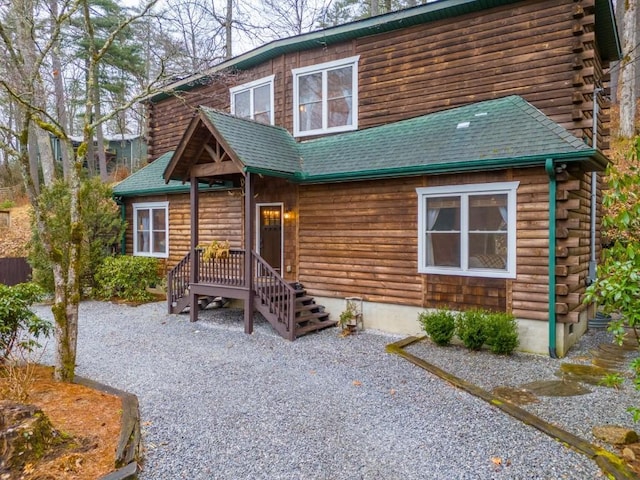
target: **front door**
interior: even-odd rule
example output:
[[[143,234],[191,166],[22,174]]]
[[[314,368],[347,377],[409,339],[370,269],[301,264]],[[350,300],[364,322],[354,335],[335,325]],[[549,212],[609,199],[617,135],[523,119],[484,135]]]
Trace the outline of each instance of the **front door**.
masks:
[[[258,252],[263,259],[273,268],[282,275],[282,233],[283,205],[279,203],[275,204],[257,204],[257,213],[258,217],[257,240]]]

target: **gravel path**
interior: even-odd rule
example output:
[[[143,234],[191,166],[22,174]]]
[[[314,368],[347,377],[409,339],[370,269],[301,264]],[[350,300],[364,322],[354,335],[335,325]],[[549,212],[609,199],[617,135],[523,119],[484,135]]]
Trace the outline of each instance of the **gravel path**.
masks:
[[[77,373],[139,396],[146,459],[141,480],[214,479],[579,479],[603,478],[591,460],[396,356],[385,353],[384,346],[400,338],[367,331],[344,339],[333,328],[289,342],[277,336],[268,324],[257,322],[254,335],[243,334],[242,311],[225,309],[202,312],[200,322],[190,323],[187,315],[167,315],[164,302],[134,307],[87,301],[81,307]],[[511,363],[490,355],[475,355],[473,362],[512,378],[527,362]],[[587,411],[577,413],[575,423],[594,415],[607,416],[607,410]],[[37,307],[38,314],[51,319],[48,307]],[[535,368],[551,360],[533,356]],[[50,347],[43,361],[51,361]]]

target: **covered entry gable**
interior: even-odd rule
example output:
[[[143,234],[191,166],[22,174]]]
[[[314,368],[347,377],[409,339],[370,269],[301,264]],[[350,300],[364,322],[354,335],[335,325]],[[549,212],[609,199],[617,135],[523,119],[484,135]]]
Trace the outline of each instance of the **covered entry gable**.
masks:
[[[239,118],[207,107],[200,107],[182,138],[171,161],[164,172],[165,183],[174,180],[189,181],[193,176],[203,182],[211,183],[224,177],[249,171],[276,176],[291,177],[302,168],[296,142],[285,129]]]

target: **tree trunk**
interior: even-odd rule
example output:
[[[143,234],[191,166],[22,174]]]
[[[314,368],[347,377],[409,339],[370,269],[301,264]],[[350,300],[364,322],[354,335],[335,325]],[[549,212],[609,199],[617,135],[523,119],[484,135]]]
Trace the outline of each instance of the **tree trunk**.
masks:
[[[40,173],[38,157],[38,145],[37,136],[35,132],[36,128],[32,123],[29,128],[28,147],[29,175],[32,182],[35,196],[39,195],[40,191]]]
[[[637,34],[637,0],[626,0],[624,4],[625,9],[623,15],[623,43],[622,47],[623,51],[623,58],[621,62],[620,89],[619,97],[620,101],[619,112],[620,110],[620,136],[627,138],[631,138],[635,133],[635,122],[636,104],[637,98],[635,89],[636,75],[636,65],[638,37]]]
[[[45,186],[51,186],[56,178],[54,157],[52,148],[51,139],[49,133],[34,125],[34,132],[37,139],[38,152],[42,169],[42,176]]]
[[[232,58],[232,32],[233,10],[233,0],[227,0],[227,4],[225,26],[225,32],[226,46],[225,59],[229,59]]]
[[[68,119],[66,107],[64,88],[62,77],[62,66],[60,58],[60,45],[57,41],[51,53],[56,110],[58,122],[62,127],[63,131],[69,131]],[[61,153],[63,174],[63,178],[67,181],[69,177],[70,163],[69,151],[65,148],[61,148]],[[50,28],[53,33],[56,27],[56,19],[58,16],[58,0],[50,0],[50,7],[52,16]],[[62,145],[62,139],[60,139],[60,145]]]
[[[102,182],[106,183],[108,180],[108,172],[106,158],[106,154],[104,146],[104,139],[102,122],[96,126],[96,143],[99,171]],[[99,83],[96,81],[93,87],[94,109],[95,118],[101,118],[101,96]]]
[[[379,0],[370,0],[370,16],[375,16],[379,15]]]

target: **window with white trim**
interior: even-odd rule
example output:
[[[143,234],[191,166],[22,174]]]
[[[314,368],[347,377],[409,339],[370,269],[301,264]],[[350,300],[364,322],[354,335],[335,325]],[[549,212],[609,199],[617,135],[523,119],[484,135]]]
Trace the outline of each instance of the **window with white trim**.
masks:
[[[239,117],[252,119],[265,124],[274,124],[274,111],[273,107],[274,101],[273,87],[274,75],[267,77],[248,83],[234,87],[230,89],[230,97],[231,113]]]
[[[419,261],[418,272],[425,273],[502,278],[516,278],[516,193],[519,182],[501,182],[494,183],[416,188],[418,199],[418,251]]]
[[[294,136],[304,136],[352,130],[357,129],[358,111],[357,71],[359,56],[292,70],[294,91]]]
[[[168,225],[168,202],[154,202],[150,203],[133,203],[133,223],[134,227],[133,231],[134,255],[139,256],[147,256],[164,258],[168,257],[168,234],[169,230]]]

